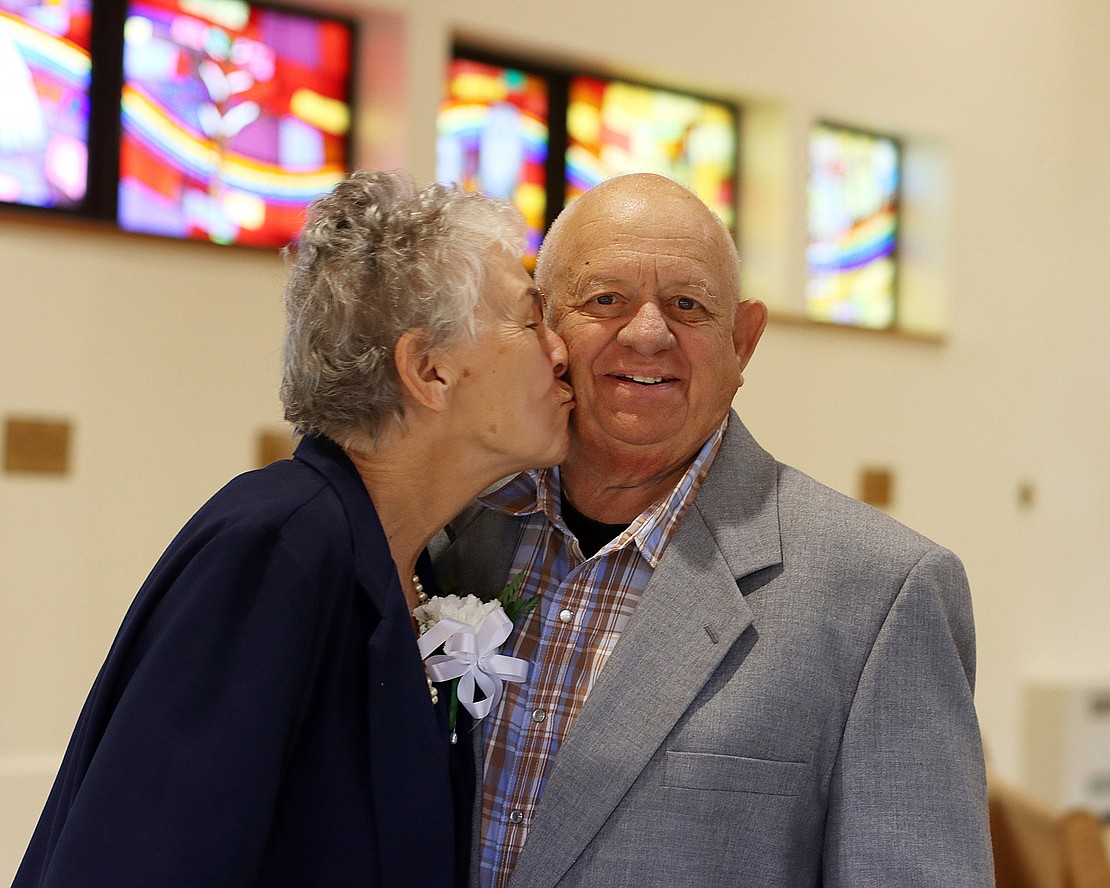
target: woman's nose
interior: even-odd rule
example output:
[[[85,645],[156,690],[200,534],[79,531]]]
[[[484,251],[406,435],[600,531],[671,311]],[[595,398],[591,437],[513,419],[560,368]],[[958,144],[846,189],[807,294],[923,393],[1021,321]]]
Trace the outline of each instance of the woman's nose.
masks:
[[[568,363],[568,353],[564,340],[556,333],[551,328],[547,327],[547,344],[550,358],[553,368],[553,372],[556,377],[560,377],[566,372]]]

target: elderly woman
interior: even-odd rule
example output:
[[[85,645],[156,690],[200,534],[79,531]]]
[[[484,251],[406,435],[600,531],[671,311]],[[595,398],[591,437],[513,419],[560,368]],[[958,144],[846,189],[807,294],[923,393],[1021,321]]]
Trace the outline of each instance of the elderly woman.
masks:
[[[451,784],[452,758],[445,699],[433,702],[411,612],[434,581],[423,549],[429,538],[482,489],[512,472],[558,462],[564,455],[572,396],[562,381],[566,348],[543,324],[539,297],[521,263],[523,221],[508,205],[440,186],[418,190],[401,174],[357,173],[311,206],[286,291],[288,322],[281,393],[287,417],[304,436],[293,458],[232,480],[186,524],[139,591],[89,697],[15,885],[114,888],[277,886],[446,888],[464,877],[455,855],[464,854],[472,788]]]

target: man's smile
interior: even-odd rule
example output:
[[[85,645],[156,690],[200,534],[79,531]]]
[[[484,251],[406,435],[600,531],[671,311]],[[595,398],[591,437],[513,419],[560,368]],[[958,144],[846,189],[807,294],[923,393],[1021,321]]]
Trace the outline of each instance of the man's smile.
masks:
[[[614,378],[621,380],[634,382],[643,385],[653,385],[665,382],[675,381],[672,377],[651,376],[630,374],[613,374]]]

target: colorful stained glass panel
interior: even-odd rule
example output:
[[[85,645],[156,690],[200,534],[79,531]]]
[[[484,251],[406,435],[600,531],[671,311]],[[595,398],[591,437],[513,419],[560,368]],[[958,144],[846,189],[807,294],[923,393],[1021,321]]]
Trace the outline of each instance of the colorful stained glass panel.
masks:
[[[594,185],[613,176],[630,172],[654,172],[673,178],[690,188],[733,229],[736,221],[737,121],[735,109],[730,105],[682,93],[615,80],[579,76],[571,79],[568,97],[566,170],[568,203]]]
[[[546,208],[546,168],[549,134],[549,107],[548,86],[544,78],[516,69],[456,57],[449,66],[444,100],[437,118],[436,180],[455,184],[515,203],[525,217],[528,229],[527,261],[533,261],[544,232]]]
[[[305,206],[347,174],[351,117],[349,86],[352,62],[353,28],[346,22],[230,0],[146,0],[130,4],[125,28],[118,222],[126,230],[227,243],[279,246],[289,242],[301,228]]]
[[[0,0],[0,202],[42,207],[78,207],[87,192],[89,111],[91,0],[55,0],[51,2],[24,0]]]
[[[898,143],[892,138],[826,125],[816,125],[811,134],[809,145],[807,280],[805,294],[806,316],[817,321],[875,329],[887,329],[895,323],[900,155]]]

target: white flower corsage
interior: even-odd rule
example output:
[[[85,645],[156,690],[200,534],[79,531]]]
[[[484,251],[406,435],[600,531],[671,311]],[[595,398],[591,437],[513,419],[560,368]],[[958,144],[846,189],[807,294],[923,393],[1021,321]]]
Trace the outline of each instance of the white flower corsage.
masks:
[[[522,682],[527,678],[528,664],[525,660],[500,654],[499,649],[511,632],[516,619],[528,613],[538,601],[538,595],[523,601],[518,594],[524,578],[522,572],[493,598],[485,601],[473,595],[462,596],[451,594],[433,597],[414,609],[413,614],[419,629],[418,646],[430,678],[436,682],[450,682],[449,726],[454,743],[457,707],[460,702],[477,721],[483,718],[499,703],[505,681]]]

